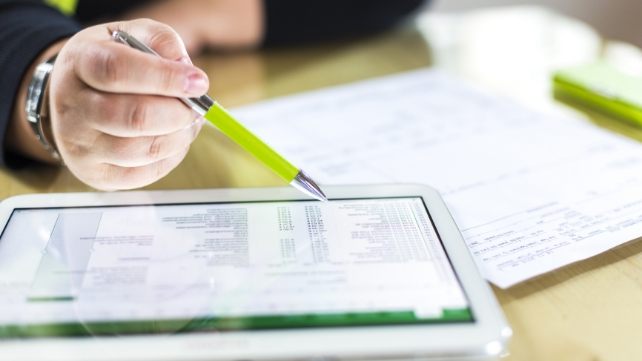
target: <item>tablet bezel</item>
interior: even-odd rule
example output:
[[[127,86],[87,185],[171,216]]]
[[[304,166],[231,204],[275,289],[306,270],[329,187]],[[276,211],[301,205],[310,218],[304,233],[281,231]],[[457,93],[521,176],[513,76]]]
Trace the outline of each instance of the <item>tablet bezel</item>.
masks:
[[[74,338],[55,338],[20,340],[5,340],[0,342],[0,358],[18,360],[24,359],[55,360],[96,360],[111,359],[143,360],[258,359],[296,359],[316,357],[346,359],[385,358],[412,358],[429,356],[494,358],[503,351],[512,332],[506,321],[486,281],[481,277],[462,237],[441,197],[434,189],[421,185],[395,185],[370,185],[326,186],[324,190],[330,199],[400,197],[422,197],[468,300],[475,319],[473,323],[380,326],[275,330],[252,330],[202,334],[160,335],[142,335],[122,337]],[[4,229],[13,209],[20,208],[75,207],[114,205],[141,205],[185,203],[301,200],[305,197],[291,187],[275,188],[251,188],[101,193],[38,194],[13,197],[0,203],[0,230]],[[110,353],[102,352],[106,347]]]

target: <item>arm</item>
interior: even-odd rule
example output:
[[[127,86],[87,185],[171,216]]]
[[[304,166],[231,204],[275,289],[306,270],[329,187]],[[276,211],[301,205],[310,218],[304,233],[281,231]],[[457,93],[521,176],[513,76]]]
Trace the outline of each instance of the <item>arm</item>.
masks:
[[[214,47],[221,49],[240,49],[256,47],[261,42],[264,32],[264,21],[263,2],[259,0],[172,0],[168,1],[153,2],[125,14],[124,19],[132,19],[144,17],[153,19],[169,25],[179,33],[190,53],[200,52],[203,48]]]
[[[57,52],[62,46],[61,40],[74,34],[79,28],[77,24],[51,8],[37,4],[9,4],[3,1],[0,5],[0,43],[4,49],[0,53],[0,77],[2,81],[0,87],[0,137],[3,141],[0,150],[0,164],[16,165],[22,161],[18,154],[31,158],[48,161],[52,160],[47,152],[43,150],[27,124],[24,110],[27,85],[35,66]]]
[[[213,47],[221,49],[250,48],[262,44],[269,46],[294,44],[337,39],[374,33],[388,29],[413,13],[428,0],[333,0],[315,1],[293,0],[172,0],[151,3],[125,14],[125,18],[148,17],[172,26],[181,36],[190,52],[197,52],[204,48]]]
[[[100,24],[82,30],[67,41],[58,56],[49,83],[49,110],[53,139],[66,166],[80,180],[96,188],[104,190],[117,190],[143,187],[165,176],[183,160],[203,123],[199,116],[177,99],[200,96],[210,87],[207,75],[193,65],[181,40],[175,31],[167,25],[147,19]],[[160,57],[141,52],[113,40],[112,33],[117,30],[127,32],[156,51]]]
[[[339,39],[370,34],[386,30],[406,18],[421,6],[429,1],[423,0],[352,0],[348,1],[340,0],[311,1],[289,0],[264,0],[266,27],[264,42],[265,46],[296,44],[309,42]]]
[[[163,24],[149,20],[139,20],[101,24],[79,31],[69,38],[64,31],[68,20],[52,10],[38,5],[21,5],[0,8],[0,40],[9,47],[1,53],[2,77],[1,89],[3,96],[0,111],[2,117],[3,152],[10,150],[13,155],[7,160],[15,160],[23,157],[47,161],[52,161],[32,133],[24,114],[26,89],[36,66],[53,55],[58,54],[50,79],[47,94],[51,137],[68,169],[80,180],[98,189],[109,190],[137,188],[151,183],[164,176],[181,162],[199,131],[202,123],[193,112],[175,98],[200,96],[210,87],[206,74],[201,70],[193,66],[182,42],[174,30]],[[160,54],[161,58],[148,55],[115,42],[110,36],[113,30],[124,30],[146,43]],[[24,19],[35,14],[41,17]],[[70,25],[69,34],[76,31]]]

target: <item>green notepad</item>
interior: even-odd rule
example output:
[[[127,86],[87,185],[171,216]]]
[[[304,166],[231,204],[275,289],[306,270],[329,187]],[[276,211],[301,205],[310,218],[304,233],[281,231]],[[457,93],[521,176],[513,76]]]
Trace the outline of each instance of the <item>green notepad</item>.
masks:
[[[561,70],[556,72],[553,77],[555,97],[563,101],[588,107],[603,114],[626,121],[642,128],[642,74],[627,74],[606,63],[600,62]]]

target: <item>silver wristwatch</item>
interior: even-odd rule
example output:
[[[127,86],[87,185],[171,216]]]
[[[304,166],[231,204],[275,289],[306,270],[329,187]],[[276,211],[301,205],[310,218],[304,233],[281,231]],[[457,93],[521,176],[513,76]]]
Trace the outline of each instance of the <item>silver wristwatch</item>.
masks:
[[[28,121],[37,139],[55,160],[61,160],[60,156],[53,143],[48,140],[46,134],[47,134],[43,119],[46,115],[43,113],[48,110],[42,108],[45,102],[44,98],[56,57],[54,56],[45,62],[37,66],[32,79],[28,87],[25,109]]]

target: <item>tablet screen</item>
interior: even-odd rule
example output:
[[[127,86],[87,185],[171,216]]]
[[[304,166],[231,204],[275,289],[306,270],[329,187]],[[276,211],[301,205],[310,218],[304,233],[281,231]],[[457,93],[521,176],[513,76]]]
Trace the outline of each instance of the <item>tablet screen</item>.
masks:
[[[474,322],[471,309],[421,197],[332,200],[328,202],[292,201],[140,205],[91,207],[15,209],[0,236],[0,337],[34,337],[251,330]]]

